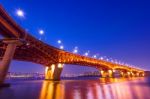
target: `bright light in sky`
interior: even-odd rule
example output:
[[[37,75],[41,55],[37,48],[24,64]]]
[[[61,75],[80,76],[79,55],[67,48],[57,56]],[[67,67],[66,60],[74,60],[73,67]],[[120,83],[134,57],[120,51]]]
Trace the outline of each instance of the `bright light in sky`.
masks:
[[[85,56],[88,56],[88,52],[87,53],[86,51]]]
[[[60,44],[63,42],[60,40],[57,41],[59,45]]]
[[[42,35],[44,34],[44,30],[39,30],[39,34]]]
[[[16,11],[16,14],[20,17],[24,17],[24,13],[23,10],[19,9]]]
[[[73,53],[78,53],[78,47],[76,46],[73,51]]]
[[[64,49],[64,46],[62,45],[61,44],[60,49]]]
[[[78,50],[76,49],[72,52],[74,53],[78,53]]]
[[[96,58],[98,56],[95,55],[92,57]]]
[[[99,58],[102,60],[105,58],[101,57]]]
[[[84,56],[88,56],[90,51],[88,51],[84,53]]]

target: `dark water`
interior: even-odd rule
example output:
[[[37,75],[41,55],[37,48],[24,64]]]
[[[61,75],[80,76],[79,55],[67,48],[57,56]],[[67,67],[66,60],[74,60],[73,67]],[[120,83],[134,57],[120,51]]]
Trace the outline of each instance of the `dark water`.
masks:
[[[1,88],[0,91],[0,99],[150,99],[150,78],[136,78],[120,79],[116,79],[110,78],[112,79],[104,79],[84,80],[72,80],[52,81],[33,80],[31,81],[11,81],[11,87],[7,88]]]

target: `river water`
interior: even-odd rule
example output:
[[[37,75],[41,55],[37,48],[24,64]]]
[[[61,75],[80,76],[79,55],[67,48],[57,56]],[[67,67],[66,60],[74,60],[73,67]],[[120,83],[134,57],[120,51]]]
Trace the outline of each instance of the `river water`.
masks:
[[[73,80],[50,81],[36,80],[27,80],[29,81],[18,80],[8,81],[11,83],[11,87],[7,88],[1,88],[0,91],[0,99],[150,99],[150,78],[130,78],[126,79],[120,78],[114,78],[106,79],[103,78],[99,79],[92,79],[88,80],[83,79]]]

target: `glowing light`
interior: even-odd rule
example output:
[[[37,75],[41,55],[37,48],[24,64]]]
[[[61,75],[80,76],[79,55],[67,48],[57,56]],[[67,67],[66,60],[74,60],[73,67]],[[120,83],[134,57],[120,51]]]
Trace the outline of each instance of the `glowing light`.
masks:
[[[117,71],[113,69],[113,72]]]
[[[143,76],[145,76],[144,72],[142,75]]]
[[[44,30],[39,30],[39,34],[42,35],[44,34]]]
[[[106,60],[107,61],[109,61],[108,57]]]
[[[101,57],[100,56],[100,60],[103,60],[105,58]]]
[[[101,70],[101,74],[105,73],[103,72],[105,71]]]
[[[63,42],[60,40],[58,40],[57,43],[60,44]]]
[[[22,17],[24,17],[24,12],[20,9],[19,8],[16,12],[17,16]]]
[[[26,43],[27,46],[31,45],[29,44],[31,43]]]
[[[88,56],[90,51],[88,51],[84,53],[84,56]]]
[[[46,67],[45,69],[45,73],[46,75],[49,67]]]
[[[139,73],[136,73],[137,76],[139,76]]]
[[[73,51],[73,53],[78,53],[78,47],[76,46]]]
[[[64,49],[64,46],[62,45],[61,44],[60,49]]]
[[[92,57],[97,58],[97,56],[95,55]]]
[[[56,65],[52,64],[51,67],[52,72],[54,72],[55,66]]]
[[[117,63],[119,62],[115,61],[116,64],[119,64]]]
[[[90,54],[87,52],[83,55],[88,56]]]
[[[59,63],[58,66],[58,68],[62,68],[63,66],[64,65]]]
[[[112,70],[108,70],[109,73],[112,73]]]
[[[130,75],[130,72],[127,72],[128,75]]]
[[[78,50],[76,49],[74,49],[73,53],[78,53]]]

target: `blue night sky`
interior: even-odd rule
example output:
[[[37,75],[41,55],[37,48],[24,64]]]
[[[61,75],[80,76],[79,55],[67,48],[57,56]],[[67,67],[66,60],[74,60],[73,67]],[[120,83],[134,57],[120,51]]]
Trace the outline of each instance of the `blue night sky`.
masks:
[[[79,50],[79,54],[83,54],[89,50],[91,56],[95,54],[99,54],[99,56],[106,56],[110,58],[116,59],[123,62],[139,66],[139,67],[150,70],[150,26],[150,0],[134,0],[136,1],[128,0],[69,0],[1,0],[0,2],[3,6],[9,13],[23,28],[28,30],[34,37],[43,39],[41,40],[45,42],[58,48],[57,40],[61,39],[65,50],[72,52],[75,46],[78,46]],[[36,64],[25,62],[19,62],[13,61],[11,65],[10,71],[23,72],[44,72],[44,68]],[[79,73],[81,71],[79,66],[65,66],[63,73]],[[17,8],[23,10],[25,14],[23,18],[17,17],[16,12]],[[41,36],[38,32],[39,29],[44,29],[45,34]],[[88,71],[95,69],[87,68],[81,68]]]

